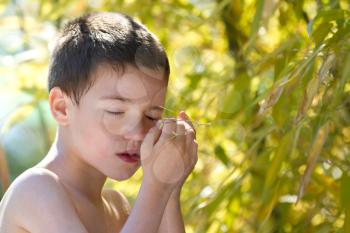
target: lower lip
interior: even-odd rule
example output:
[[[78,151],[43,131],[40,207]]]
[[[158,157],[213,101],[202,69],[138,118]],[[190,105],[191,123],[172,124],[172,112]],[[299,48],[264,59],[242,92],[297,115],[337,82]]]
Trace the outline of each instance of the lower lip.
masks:
[[[139,161],[141,159],[137,156],[136,156],[125,154],[118,154],[116,155],[124,161],[130,163],[135,163]]]

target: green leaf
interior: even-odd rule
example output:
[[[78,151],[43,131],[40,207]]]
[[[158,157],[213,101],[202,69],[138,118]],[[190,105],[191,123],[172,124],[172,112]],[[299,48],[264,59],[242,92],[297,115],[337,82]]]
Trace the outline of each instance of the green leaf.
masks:
[[[317,92],[319,88],[319,84],[320,84],[319,80],[317,77],[313,77],[309,82],[305,91],[304,97],[302,102],[299,108],[299,110],[296,117],[296,122],[298,122],[303,118],[312,102],[313,99]]]
[[[266,0],[257,0],[256,3],[256,9],[254,17],[251,28],[251,36],[257,34],[258,31],[260,27],[262,18],[263,12],[265,1]]]
[[[310,36],[313,32],[315,25],[315,24],[320,23],[320,24],[338,20],[343,20],[348,19],[350,14],[349,11],[341,9],[333,9],[329,10],[322,10],[318,13],[314,19],[309,22],[307,29],[308,29],[308,33]]]
[[[248,41],[246,45],[245,53],[248,54],[254,45],[259,29],[261,25],[263,12],[264,8],[265,0],[257,0],[256,3],[256,9],[254,17],[251,28],[250,36]]]
[[[312,32],[310,36],[315,42],[317,47],[323,42],[327,35],[331,32],[332,24],[328,22],[324,22],[326,23],[322,23],[313,31]]]
[[[273,118],[278,126],[282,128],[283,128],[288,121],[290,121],[290,117],[291,103],[292,99],[288,93],[284,92],[279,99],[279,100],[272,109],[272,114]]]
[[[216,145],[215,148],[215,154],[223,164],[227,167],[229,167],[230,163],[230,161],[225,152],[222,146],[220,145]]]
[[[293,138],[294,132],[290,131],[284,135],[281,140],[278,146],[274,152],[274,155],[272,159],[266,176],[265,187],[268,191],[272,187],[276,180],[277,180],[281,166],[285,158],[290,154]]]
[[[231,118],[238,112],[241,107],[242,101],[242,96],[240,92],[236,90],[232,85],[231,87],[224,91],[224,92],[219,99],[219,111],[220,117],[224,118],[225,119]]]

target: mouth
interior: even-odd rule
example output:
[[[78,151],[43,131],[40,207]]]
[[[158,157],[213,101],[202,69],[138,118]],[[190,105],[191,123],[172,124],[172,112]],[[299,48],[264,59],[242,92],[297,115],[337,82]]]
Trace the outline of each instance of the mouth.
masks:
[[[140,157],[139,153],[131,153],[127,152],[124,152],[120,153],[115,154],[122,160],[129,163],[135,163],[139,161],[140,159]]]

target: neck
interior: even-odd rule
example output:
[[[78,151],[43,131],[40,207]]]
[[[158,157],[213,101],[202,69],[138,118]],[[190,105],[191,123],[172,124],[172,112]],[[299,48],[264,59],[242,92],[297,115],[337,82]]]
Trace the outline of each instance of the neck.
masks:
[[[66,145],[60,136],[59,130],[56,136],[56,138],[49,151],[45,158],[36,166],[45,168],[57,174],[63,184],[72,191],[87,198],[93,202],[97,202],[101,201],[101,197],[102,189],[106,180],[106,176],[82,159],[83,155],[79,155],[75,153],[70,149]]]

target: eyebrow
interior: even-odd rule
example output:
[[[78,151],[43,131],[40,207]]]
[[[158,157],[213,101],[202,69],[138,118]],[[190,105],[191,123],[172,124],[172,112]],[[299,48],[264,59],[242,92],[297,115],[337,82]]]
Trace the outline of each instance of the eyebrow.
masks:
[[[111,94],[113,95],[110,95],[102,96],[101,99],[107,99],[118,100],[124,102],[133,102],[133,99],[131,99],[119,96],[120,95]],[[164,107],[162,106],[157,105],[150,107],[151,110],[155,110],[162,111],[164,110]]]
[[[114,94],[109,95],[103,96],[102,95],[101,99],[110,99],[119,100],[125,102],[132,102],[133,100],[128,98],[122,97],[118,95]]]

